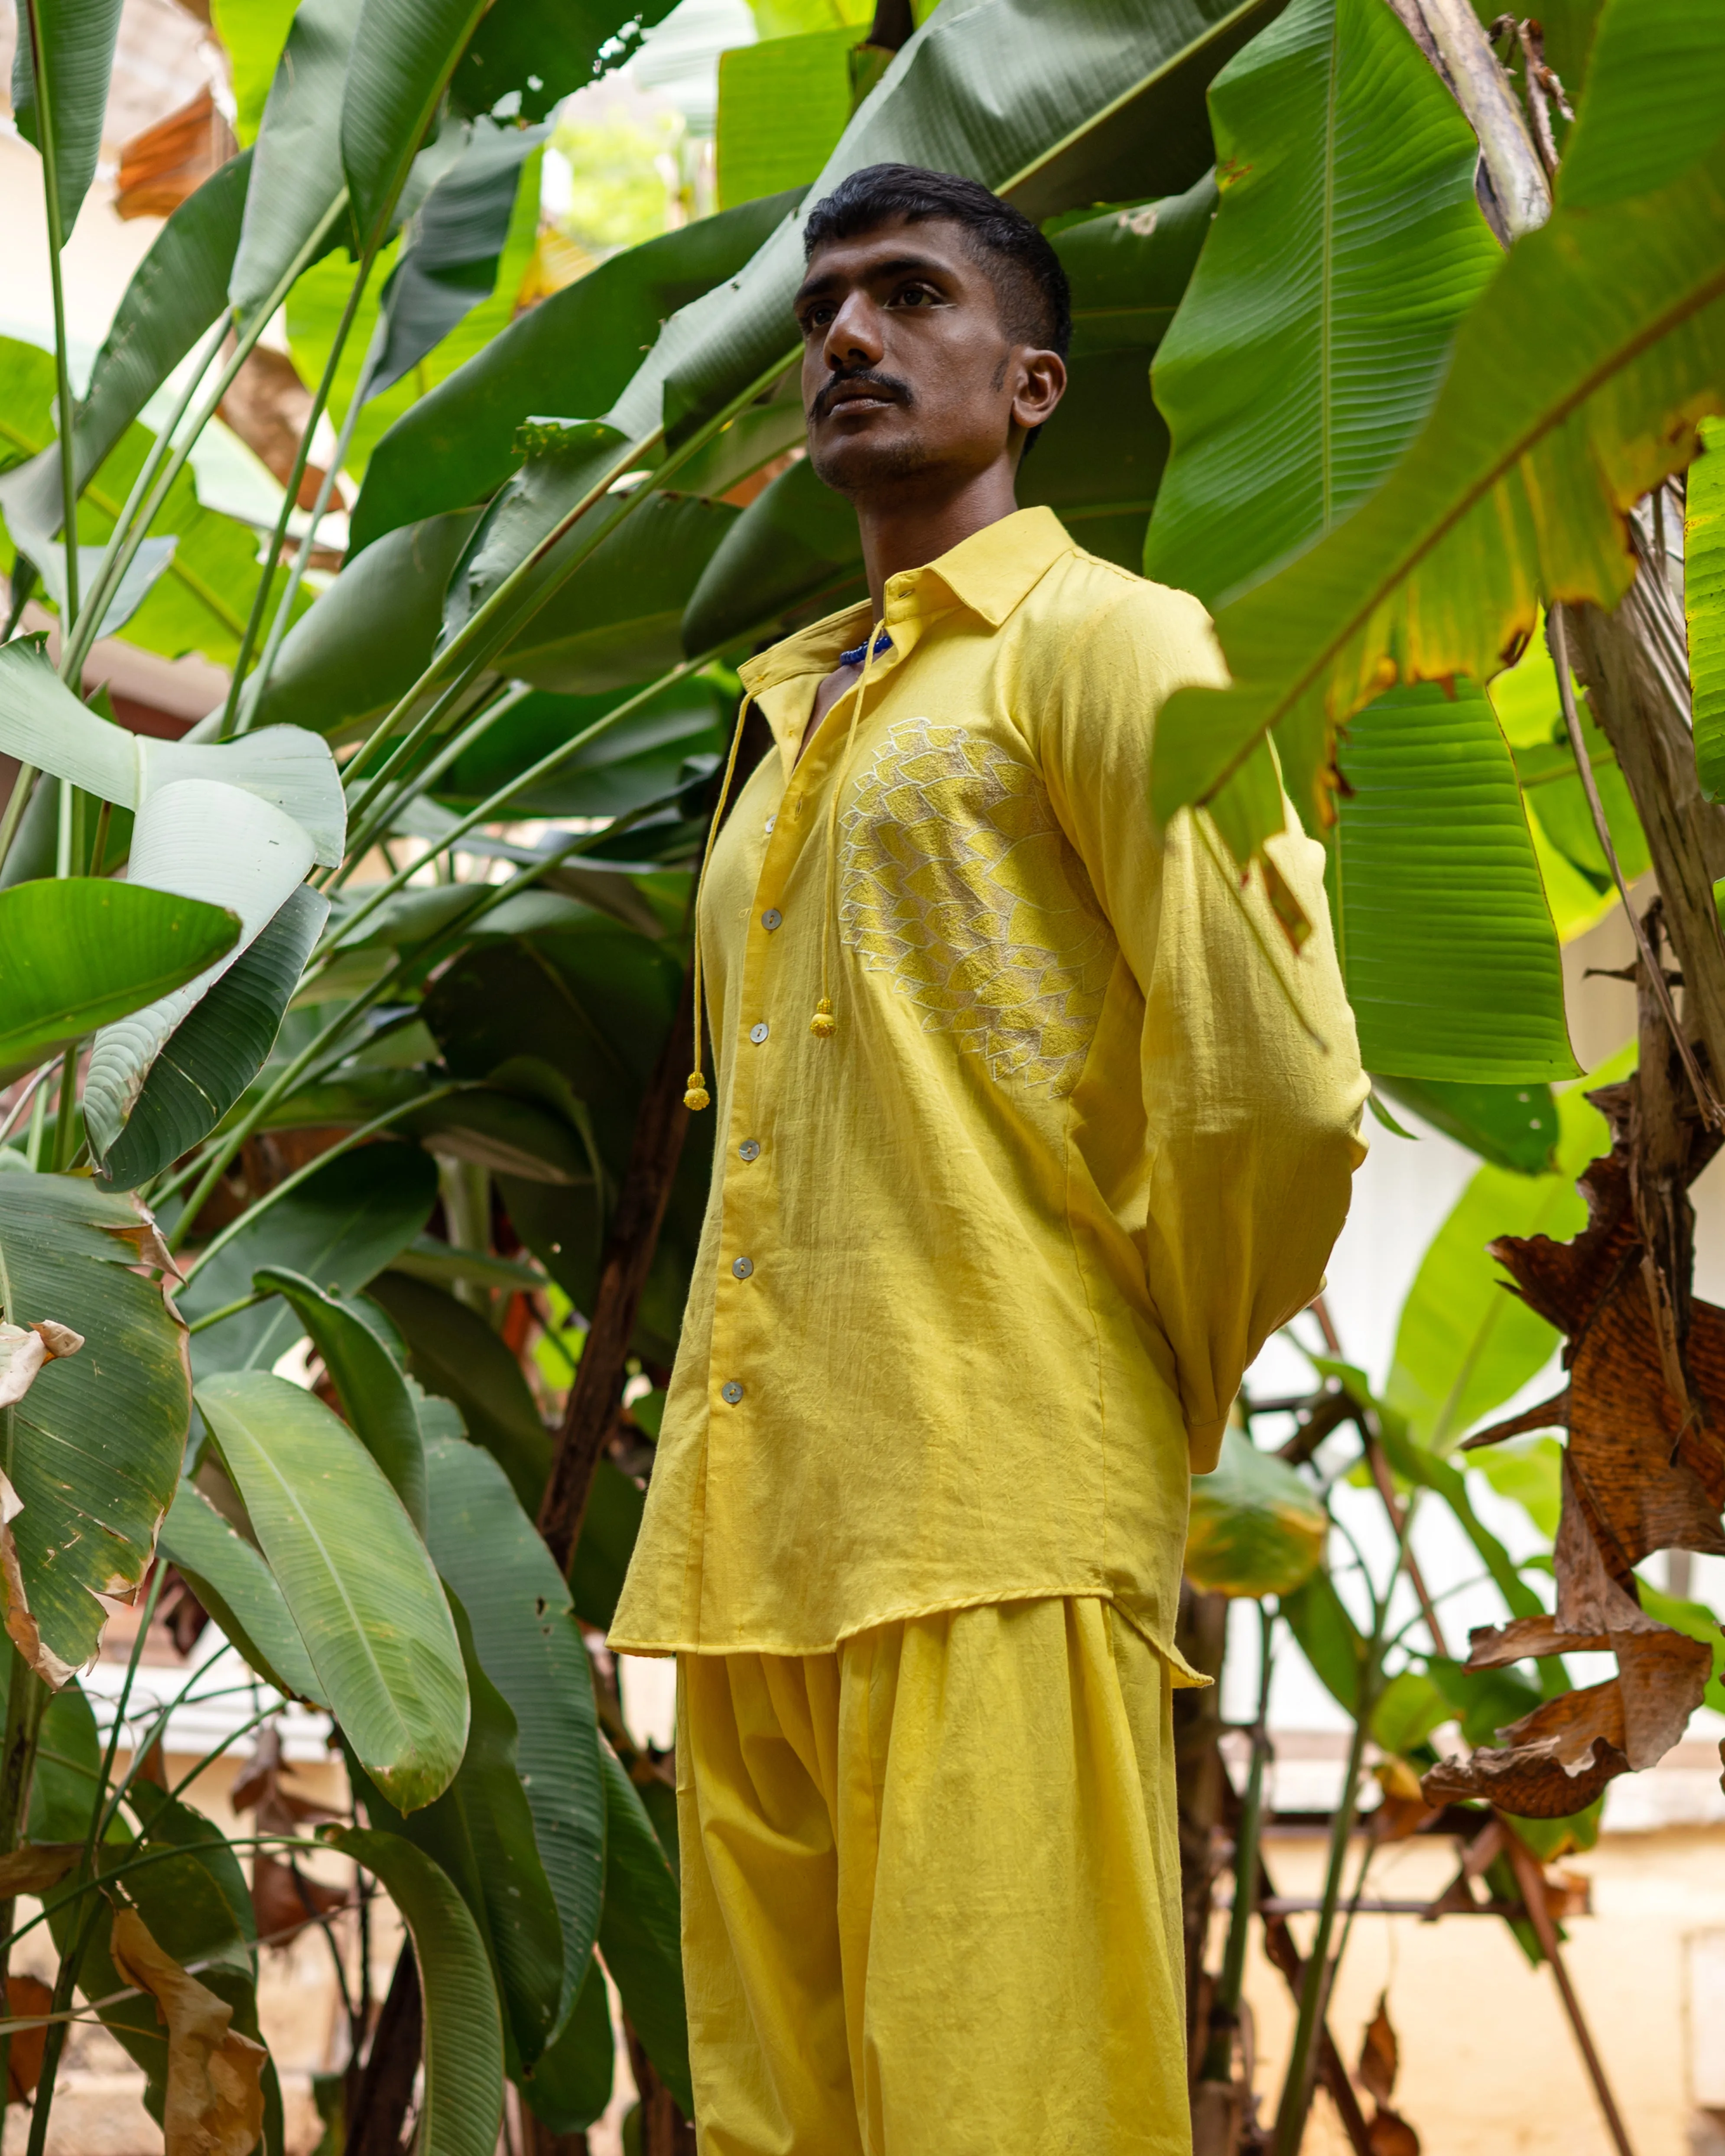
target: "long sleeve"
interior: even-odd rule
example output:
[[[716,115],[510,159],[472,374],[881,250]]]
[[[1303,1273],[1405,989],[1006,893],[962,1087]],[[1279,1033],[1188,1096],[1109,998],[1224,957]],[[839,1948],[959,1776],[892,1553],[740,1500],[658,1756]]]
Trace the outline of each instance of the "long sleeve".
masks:
[[[1227,679],[1206,617],[1195,599],[1155,585],[1133,584],[1087,624],[1049,686],[1039,751],[1057,807],[1144,997],[1141,1072],[1149,1158],[1142,1250],[1147,1295],[1174,1357],[1194,1472],[1214,1466],[1228,1412],[1245,1369],[1270,1333],[1312,1299],[1347,1213],[1352,1175],[1365,1152],[1358,1130],[1367,1088],[1334,950],[1322,881],[1322,851],[1293,821],[1269,851],[1313,927],[1297,957],[1270,908],[1256,869],[1242,888],[1209,819],[1185,811],[1158,837],[1149,809],[1149,769],[1155,712],[1176,686]]]

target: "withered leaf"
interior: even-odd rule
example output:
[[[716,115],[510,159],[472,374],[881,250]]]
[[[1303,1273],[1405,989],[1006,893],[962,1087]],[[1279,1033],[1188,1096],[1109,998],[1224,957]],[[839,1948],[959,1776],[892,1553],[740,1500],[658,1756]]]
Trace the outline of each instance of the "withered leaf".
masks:
[[[12,2032],[8,2053],[7,2102],[21,2103],[34,2090],[40,2075],[48,2030],[46,2025]],[[53,1988],[28,1974],[13,1972],[7,1978],[4,1989],[5,2010],[9,2018],[24,2019],[49,2014],[53,2006]]]
[[[303,1874],[295,1865],[261,1850],[254,1859],[251,1892],[259,1941],[285,1947],[317,1916],[326,1916],[348,1906],[351,1898],[345,1891],[323,1884]]]
[[[122,1907],[113,1917],[110,1952],[122,1977],[153,1996],[167,2033],[168,2064],[162,2123],[166,2156],[251,2156],[263,2130],[264,2102],[261,2074],[269,2056],[264,2046],[231,2028],[232,2008],[162,1952],[135,1909]]]
[[[1372,2156],[1420,2156],[1420,2144],[1418,2135],[1408,2122],[1394,2112],[1380,2108],[1368,2128],[1368,2145]]]
[[[1375,2015],[1365,2030],[1356,2078],[1380,2107],[1388,2103],[1393,2093],[1399,2067],[1399,2041],[1387,2010],[1387,1989],[1381,1993]]]
[[[77,1863],[84,1852],[82,1844],[40,1844],[23,1846],[0,1858],[0,1897],[9,1897],[22,1894],[39,1895],[58,1883]]]
[[[1548,1738],[1511,1749],[1476,1748],[1470,1758],[1444,1761],[1424,1775],[1421,1789],[1432,1804],[1481,1799],[1511,1815],[1531,1818],[1565,1818],[1588,1807],[1615,1776],[1629,1770],[1626,1757],[1603,1739],[1594,1739],[1588,1763],[1570,1773],[1558,1760],[1558,1739]]]

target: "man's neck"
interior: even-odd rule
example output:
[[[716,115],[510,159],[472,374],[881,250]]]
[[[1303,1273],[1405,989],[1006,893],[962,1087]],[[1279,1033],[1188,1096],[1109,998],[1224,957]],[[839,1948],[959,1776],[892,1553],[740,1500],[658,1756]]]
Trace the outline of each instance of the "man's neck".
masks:
[[[1015,460],[1003,459],[956,489],[948,486],[922,495],[900,484],[873,501],[858,502],[857,511],[873,618],[877,623],[883,618],[885,586],[893,575],[931,563],[978,531],[1015,512]]]

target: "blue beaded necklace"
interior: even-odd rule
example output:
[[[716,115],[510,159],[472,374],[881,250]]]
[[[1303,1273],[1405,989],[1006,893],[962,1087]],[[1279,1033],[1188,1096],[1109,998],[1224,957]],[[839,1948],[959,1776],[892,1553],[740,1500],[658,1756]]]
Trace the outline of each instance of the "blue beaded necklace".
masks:
[[[862,662],[867,652],[867,638],[853,649],[843,651],[839,654],[838,664],[841,666],[855,666]],[[874,646],[874,655],[878,659],[884,651],[891,648],[891,639],[884,627],[880,632]]]

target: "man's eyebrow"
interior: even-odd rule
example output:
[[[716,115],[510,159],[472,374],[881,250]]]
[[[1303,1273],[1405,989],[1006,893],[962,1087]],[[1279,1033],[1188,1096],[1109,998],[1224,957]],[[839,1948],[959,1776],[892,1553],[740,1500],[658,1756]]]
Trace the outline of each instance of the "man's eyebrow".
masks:
[[[912,272],[951,277],[954,266],[932,258],[906,254],[869,266],[861,281],[871,282]],[[806,280],[792,301],[793,309],[812,299],[829,293],[844,281],[835,271]]]

